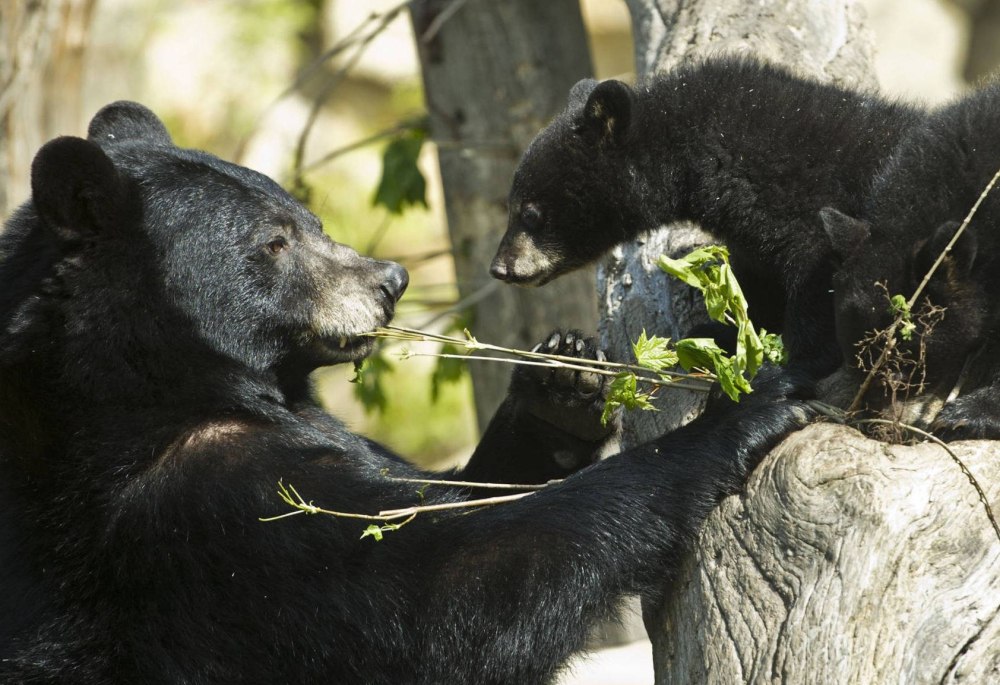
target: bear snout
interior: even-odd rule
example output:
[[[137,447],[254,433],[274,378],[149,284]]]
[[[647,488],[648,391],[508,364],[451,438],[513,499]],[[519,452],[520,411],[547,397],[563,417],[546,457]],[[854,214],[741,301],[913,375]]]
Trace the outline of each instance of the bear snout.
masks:
[[[390,301],[394,303],[398,302],[404,293],[408,285],[409,279],[408,273],[404,267],[394,262],[386,262],[385,273],[382,283],[380,285],[380,290]]]

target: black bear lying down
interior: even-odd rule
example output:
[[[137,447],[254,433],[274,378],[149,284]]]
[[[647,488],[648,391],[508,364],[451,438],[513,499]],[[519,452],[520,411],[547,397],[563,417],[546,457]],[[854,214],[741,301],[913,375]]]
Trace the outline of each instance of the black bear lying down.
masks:
[[[598,618],[609,616],[623,594],[651,589],[672,570],[718,498],[739,488],[759,458],[806,416],[786,376],[770,378],[738,406],[723,401],[700,420],[647,445],[590,466],[541,492],[506,505],[463,513],[423,514],[381,542],[358,539],[365,522],[324,516],[298,516],[264,524],[257,518],[283,510],[274,492],[280,479],[326,509],[367,513],[420,503],[415,486],[389,477],[422,475],[384,447],[349,431],[316,405],[306,376],[314,367],[362,359],[371,347],[363,333],[389,321],[407,280],[401,266],[366,258],[324,237],[318,220],[267,178],[244,168],[174,146],[159,119],[138,104],[117,103],[102,110],[90,124],[89,139],[59,138],[42,147],[32,168],[33,199],[9,223],[0,241],[0,677],[3,683],[542,683],[552,678]],[[522,372],[465,470],[447,477],[537,483],[566,473],[559,464],[592,462],[601,445],[598,387],[589,379],[548,377]],[[424,490],[424,504],[473,497],[469,491],[434,486]],[[556,350],[592,355],[572,337],[553,337]],[[564,418],[560,427],[538,417]]]
[[[846,358],[853,359],[857,345],[873,331],[887,329],[894,318],[886,295],[900,294],[909,299],[950,240],[1000,166],[1000,81],[994,83],[932,113],[924,124],[914,128],[905,136],[876,180],[869,202],[856,219],[830,207],[820,212],[843,263],[834,278],[838,336]],[[968,359],[972,360],[961,386],[961,394],[944,407],[933,426],[934,433],[946,439],[983,438],[1000,439],[1000,357],[996,335],[1000,332],[1000,188],[994,188],[925,288],[916,308],[918,314],[928,303],[944,308],[943,317],[926,335],[919,328],[910,341],[898,340],[899,347],[917,360],[924,349],[923,377],[925,394],[944,401],[958,383]],[[866,397],[869,408],[882,409],[888,398],[884,388],[877,383]]]
[[[729,247],[733,268],[748,299],[751,316],[757,325],[783,334],[793,364],[819,377],[836,369],[842,359],[835,340],[831,280],[834,266],[833,251],[817,213],[823,206],[834,205],[849,213],[859,210],[874,175],[904,133],[922,118],[921,111],[877,96],[819,83],[750,59],[725,57],[684,65],[634,89],[619,81],[582,81],[573,88],[566,110],[533,140],[516,169],[509,199],[509,224],[491,268],[494,277],[510,282],[537,286],[596,259],[611,248],[655,227],[678,220],[694,220]]]

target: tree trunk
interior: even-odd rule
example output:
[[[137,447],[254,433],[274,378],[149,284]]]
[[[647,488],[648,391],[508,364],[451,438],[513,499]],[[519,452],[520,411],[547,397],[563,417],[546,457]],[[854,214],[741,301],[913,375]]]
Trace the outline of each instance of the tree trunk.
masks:
[[[673,591],[654,616],[646,616],[653,636],[656,684],[739,683],[934,684],[938,683],[1000,683],[1000,543],[970,482],[942,447],[928,443],[912,447],[892,446],[866,439],[851,428],[817,424],[790,437],[754,472],[744,497],[729,497],[705,524],[695,554],[687,560]],[[1000,449],[995,442],[976,441],[956,444],[952,448],[981,484],[994,511],[1000,511]]]
[[[48,139],[58,134],[76,133],[81,118],[83,53],[96,0],[0,0],[0,218],[5,217],[30,194],[30,163],[37,149]]]
[[[593,270],[571,276],[541,289],[524,290],[503,285],[489,277],[488,268],[507,223],[506,199],[514,169],[523,149],[550,118],[561,110],[571,85],[592,73],[585,31],[577,0],[471,0],[457,3],[440,0],[418,0],[411,7],[433,137],[437,144],[460,296],[475,301],[473,331],[484,340],[509,347],[531,347],[557,325],[594,331],[598,322]],[[484,427],[505,394],[510,369],[498,364],[478,364],[471,368],[479,427]]]

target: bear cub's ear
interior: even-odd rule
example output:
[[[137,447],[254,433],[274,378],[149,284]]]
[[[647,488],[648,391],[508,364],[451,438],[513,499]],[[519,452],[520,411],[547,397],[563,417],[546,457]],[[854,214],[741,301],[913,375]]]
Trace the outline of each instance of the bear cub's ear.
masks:
[[[630,124],[633,95],[632,89],[622,81],[608,80],[592,86],[586,82],[579,82],[571,92],[571,99],[578,96],[581,100],[585,88],[591,89],[574,128],[578,134],[582,135],[589,143],[598,145],[621,144],[624,140]]]
[[[919,247],[914,262],[916,272],[915,277],[922,278],[931,267],[952,239],[960,225],[959,221],[949,221],[940,225],[935,231],[933,236]],[[974,264],[978,250],[978,242],[975,235],[967,228],[959,238],[946,257],[943,263],[948,264],[952,267],[951,275],[962,278],[968,276]]]
[[[140,141],[153,145],[173,145],[172,140],[164,124],[151,110],[138,103],[127,101],[118,101],[105,106],[93,117],[88,129],[88,139],[99,145],[104,145],[130,141]]]
[[[126,185],[112,162],[100,147],[87,140],[68,136],[54,139],[43,146],[36,155],[31,167],[32,202],[42,222],[60,239],[72,240],[114,229],[122,219],[127,199]]]
[[[579,81],[571,88],[568,100],[568,104],[571,109],[578,109],[582,110],[591,94],[600,82],[592,78],[587,78]]]
[[[832,207],[823,207],[818,213],[836,256],[843,259],[851,255],[870,235],[870,225],[866,222],[849,216]]]

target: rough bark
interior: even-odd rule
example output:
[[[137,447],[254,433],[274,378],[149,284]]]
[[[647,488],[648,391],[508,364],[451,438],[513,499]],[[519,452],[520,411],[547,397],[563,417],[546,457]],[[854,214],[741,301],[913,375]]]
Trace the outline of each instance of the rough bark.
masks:
[[[789,437],[753,474],[745,496],[728,498],[711,516],[700,537],[696,554],[687,560],[680,580],[654,620],[659,638],[653,651],[658,683],[981,683],[1000,682],[1000,544],[971,483],[942,447],[929,443],[910,447],[888,445],[866,439],[851,428],[818,424]],[[994,510],[1000,510],[1000,448],[994,441],[957,443],[952,449],[980,482]]]
[[[565,105],[566,93],[576,81],[592,73],[583,20],[576,0],[504,0],[469,0],[457,3],[443,0],[422,0],[411,7],[414,30],[419,49],[426,98],[444,186],[448,222],[461,298],[485,294],[474,306],[474,332],[483,340],[510,347],[530,347],[557,325],[595,330],[597,312],[593,270],[577,274],[541,289],[525,290],[502,286],[488,275],[489,265],[507,222],[506,197],[519,155],[541,127]],[[484,426],[504,396],[509,370],[501,365],[480,364],[471,368],[479,426]]]

